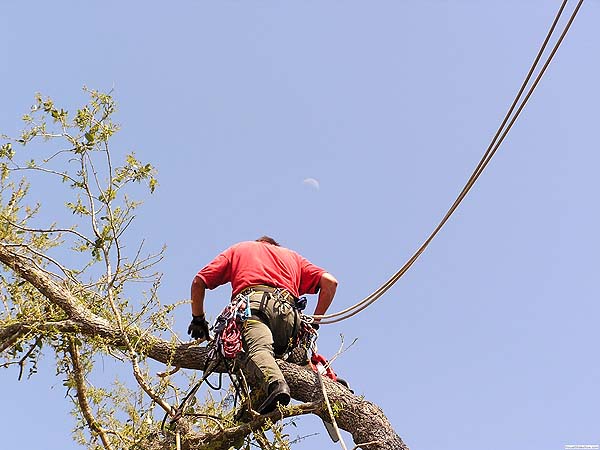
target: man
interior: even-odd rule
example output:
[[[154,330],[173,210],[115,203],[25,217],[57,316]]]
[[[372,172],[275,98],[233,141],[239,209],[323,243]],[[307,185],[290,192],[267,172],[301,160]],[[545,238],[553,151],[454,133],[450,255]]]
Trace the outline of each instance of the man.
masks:
[[[263,384],[267,397],[257,411],[263,414],[273,411],[278,404],[287,405],[290,400],[289,388],[274,357],[283,355],[300,327],[299,313],[293,306],[300,295],[319,293],[314,315],[325,314],[333,299],[337,286],[337,280],[323,269],[316,266],[297,253],[281,246],[272,238],[264,236],[254,241],[239,242],[226,250],[195,275],[191,288],[192,310],[192,321],[187,332],[194,338],[208,338],[208,324],[205,318],[204,301],[206,288],[213,289],[228,282],[232,285],[232,299],[241,294],[250,298],[251,317],[243,323],[242,339],[247,355],[247,367]]]

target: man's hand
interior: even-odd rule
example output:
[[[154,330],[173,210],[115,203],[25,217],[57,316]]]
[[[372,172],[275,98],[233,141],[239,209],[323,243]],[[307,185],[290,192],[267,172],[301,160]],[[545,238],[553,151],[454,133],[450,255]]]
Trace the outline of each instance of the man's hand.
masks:
[[[200,339],[209,340],[209,330],[208,323],[205,318],[204,314],[198,316],[191,315],[193,318],[188,328],[188,334],[194,339]]]

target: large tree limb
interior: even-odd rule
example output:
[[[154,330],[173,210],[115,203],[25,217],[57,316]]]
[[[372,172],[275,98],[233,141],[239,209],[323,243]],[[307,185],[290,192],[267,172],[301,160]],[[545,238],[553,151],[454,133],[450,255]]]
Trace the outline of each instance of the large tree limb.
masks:
[[[68,315],[69,330],[74,330],[83,335],[101,337],[116,347],[123,346],[124,342],[119,329],[107,320],[94,314],[65,286],[51,278],[48,274],[30,264],[26,258],[15,250],[0,243],[0,261],[16,274],[31,284],[52,303],[60,307]],[[364,444],[361,448],[372,450],[403,450],[408,448],[394,430],[381,409],[372,403],[354,395],[340,384],[324,380],[330,401],[340,406],[336,419],[339,427],[351,433],[355,443],[377,442],[373,444]],[[140,352],[157,361],[179,367],[200,370],[204,369],[208,350],[195,344],[175,344],[156,337],[143,334],[139,328],[129,326],[126,330],[132,341],[137,341]],[[322,400],[322,394],[316,374],[310,370],[282,361],[278,361],[292,394],[295,399],[309,403]],[[0,329],[0,337],[7,336],[8,340],[17,333],[18,327],[9,329]],[[318,411],[314,413],[327,420],[327,412]]]

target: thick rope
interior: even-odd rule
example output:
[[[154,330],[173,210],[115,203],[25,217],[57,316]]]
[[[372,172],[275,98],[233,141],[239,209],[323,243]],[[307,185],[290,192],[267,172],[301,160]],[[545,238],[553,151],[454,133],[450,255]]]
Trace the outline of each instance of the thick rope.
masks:
[[[564,39],[581,7],[583,0],[579,1],[566,25],[539,73],[517,109],[516,107],[542,56],[561,16],[568,0],[563,0],[545,39],[526,77],[495,135],[482,158],[453,204],[429,236],[405,264],[387,281],[374,292],[356,304],[337,313],[326,315],[316,315],[312,318],[319,320],[319,324],[329,324],[339,322],[357,314],[376,301],[395,284],[414,263],[436,236],[455,211],[471,189],[502,143],[532,95],[553,58]]]

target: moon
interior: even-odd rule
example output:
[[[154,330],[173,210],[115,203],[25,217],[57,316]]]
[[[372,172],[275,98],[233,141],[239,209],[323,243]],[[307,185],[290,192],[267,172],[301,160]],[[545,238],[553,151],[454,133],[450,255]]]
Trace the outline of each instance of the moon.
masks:
[[[320,188],[320,184],[318,180],[314,178],[307,178],[303,180],[303,184],[308,186],[316,190],[319,190]]]

